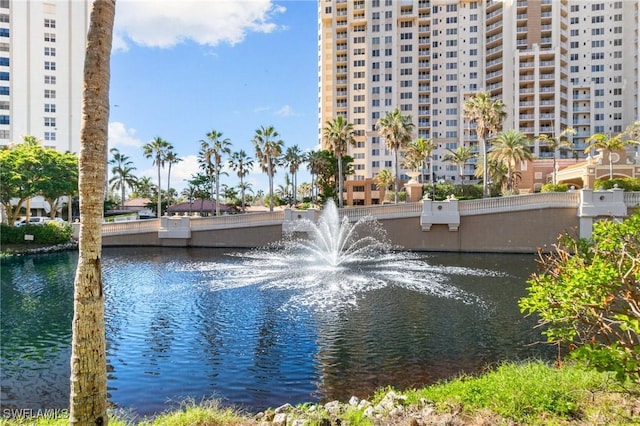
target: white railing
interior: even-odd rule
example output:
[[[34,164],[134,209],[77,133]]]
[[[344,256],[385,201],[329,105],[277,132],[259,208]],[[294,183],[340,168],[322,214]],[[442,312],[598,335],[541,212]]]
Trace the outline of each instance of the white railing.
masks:
[[[190,217],[190,226],[193,231],[197,231],[217,229],[223,229],[241,227],[263,226],[272,225],[281,225],[284,220],[284,211],[276,211],[272,212],[265,212],[230,215],[207,217]]]
[[[625,192],[623,195],[626,206],[631,208],[638,207],[640,206],[640,192]]]
[[[459,211],[461,216],[465,216],[515,211],[529,210],[543,208],[577,208],[580,201],[580,197],[579,192],[566,192],[562,193],[551,192],[545,193],[520,195],[463,201],[459,202]]]
[[[102,224],[102,235],[113,235],[136,234],[154,232],[158,232],[160,228],[160,219],[149,219],[145,220],[141,220],[104,223]]]
[[[356,222],[362,218],[370,216],[376,219],[387,219],[411,217],[419,217],[422,211],[422,202],[415,202],[411,203],[389,204],[373,206],[353,207],[342,209],[339,213],[340,217],[347,216],[351,222]]]

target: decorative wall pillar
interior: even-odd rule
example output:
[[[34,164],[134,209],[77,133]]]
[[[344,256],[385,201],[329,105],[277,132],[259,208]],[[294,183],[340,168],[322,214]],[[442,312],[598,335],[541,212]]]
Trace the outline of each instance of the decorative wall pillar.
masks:
[[[611,190],[595,191],[588,189],[582,189],[580,192],[580,204],[578,208],[579,224],[579,236],[582,238],[590,238],[592,233],[594,219],[601,218],[606,218],[620,221],[627,216],[627,208],[624,199],[624,190],[617,188]]]
[[[458,200],[454,198],[449,199],[445,201],[433,201],[427,197],[426,199],[423,199],[423,208],[420,220],[421,226],[423,231],[430,231],[432,224],[444,224],[448,225],[450,231],[458,231],[460,223],[460,218]]]

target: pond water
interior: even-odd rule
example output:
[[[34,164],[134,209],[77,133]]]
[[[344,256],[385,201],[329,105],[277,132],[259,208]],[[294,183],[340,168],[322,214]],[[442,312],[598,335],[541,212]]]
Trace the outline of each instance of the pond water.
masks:
[[[531,345],[541,338],[532,318],[523,318],[516,301],[526,293],[526,279],[536,266],[534,255],[422,253],[394,252],[353,265],[328,268],[304,266],[304,257],[270,250],[246,251],[215,249],[151,248],[105,248],[103,254],[108,362],[108,391],[111,404],[144,415],[166,410],[186,399],[220,398],[224,403],[254,411],[283,404],[369,396],[378,387],[390,385],[400,389],[425,385],[463,373],[475,373],[504,360],[549,359],[554,355],[546,345]],[[1,269],[1,408],[55,409],[68,407],[73,283],[78,254],[67,252],[24,257],[3,262]]]

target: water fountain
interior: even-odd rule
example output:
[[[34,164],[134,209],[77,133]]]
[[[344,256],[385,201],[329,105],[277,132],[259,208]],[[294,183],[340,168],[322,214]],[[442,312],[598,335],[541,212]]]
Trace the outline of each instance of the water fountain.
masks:
[[[221,264],[204,263],[200,266],[213,274],[212,289],[221,290],[225,288],[256,285],[264,289],[278,289],[294,292],[286,308],[308,306],[317,307],[324,311],[357,305],[357,299],[368,292],[388,287],[398,287],[436,296],[454,299],[466,304],[483,305],[483,301],[478,297],[455,286],[448,278],[449,274],[476,275],[480,276],[495,275],[496,272],[473,268],[450,267],[445,269],[428,265],[421,256],[392,246],[383,227],[373,217],[363,217],[353,224],[345,214],[341,220],[337,207],[330,200],[322,210],[317,224],[304,219],[300,221],[299,228],[306,232],[294,232],[277,246],[233,254],[241,260],[237,263]],[[222,277],[232,278],[223,281]]]

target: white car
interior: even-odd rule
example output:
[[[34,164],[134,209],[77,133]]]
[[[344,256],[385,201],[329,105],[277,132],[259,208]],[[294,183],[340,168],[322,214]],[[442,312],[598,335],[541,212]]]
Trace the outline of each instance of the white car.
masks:
[[[43,217],[35,216],[34,217],[30,217],[28,222],[29,224],[42,225],[50,221],[51,219],[47,217]]]

